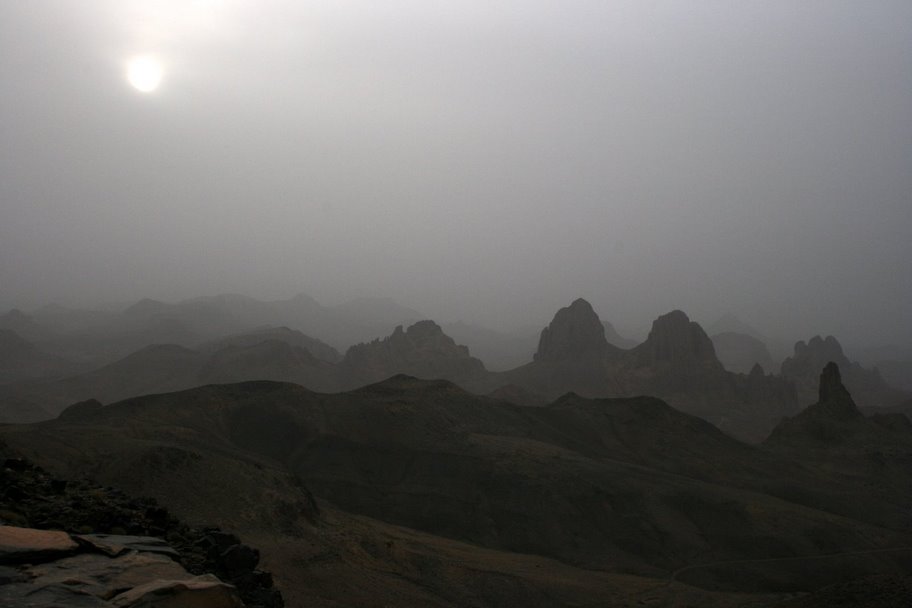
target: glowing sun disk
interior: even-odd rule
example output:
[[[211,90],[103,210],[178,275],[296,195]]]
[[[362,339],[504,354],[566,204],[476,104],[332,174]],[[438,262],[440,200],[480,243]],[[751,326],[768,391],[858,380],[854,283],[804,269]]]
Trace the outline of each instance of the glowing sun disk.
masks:
[[[141,92],[146,93],[154,91],[160,85],[163,75],[163,67],[160,61],[153,56],[145,55],[132,58],[127,65],[127,80],[134,88]]]

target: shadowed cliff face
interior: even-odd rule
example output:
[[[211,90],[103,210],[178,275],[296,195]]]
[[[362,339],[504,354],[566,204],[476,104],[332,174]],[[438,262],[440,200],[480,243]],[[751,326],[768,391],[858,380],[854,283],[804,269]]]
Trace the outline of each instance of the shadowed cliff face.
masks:
[[[669,366],[682,368],[701,367],[722,369],[716,357],[712,342],[699,324],[690,320],[684,312],[676,310],[659,317],[654,323],[647,339],[644,343],[633,350],[636,365],[644,367]]]
[[[620,350],[606,342],[604,327],[589,303],[581,298],[574,301],[570,306],[560,309],[555,315],[549,326],[542,330],[537,352],[534,356],[534,361],[562,361],[586,359],[599,360],[610,354],[616,354]]]
[[[818,403],[828,402],[830,401],[847,404],[852,402],[851,396],[845,386],[843,385],[838,365],[834,362],[830,360],[826,365],[820,375],[818,395]],[[847,409],[847,411],[852,411],[857,414],[857,409]]]

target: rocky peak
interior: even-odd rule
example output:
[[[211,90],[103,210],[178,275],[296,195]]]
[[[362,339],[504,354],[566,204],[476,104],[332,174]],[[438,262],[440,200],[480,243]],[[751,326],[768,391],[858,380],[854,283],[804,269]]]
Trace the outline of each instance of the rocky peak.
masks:
[[[842,362],[847,360],[840,344],[836,338],[830,335],[822,339],[820,335],[816,335],[806,343],[802,341],[797,342],[794,348],[795,358],[809,358],[815,361],[831,361]]]
[[[901,402],[904,397],[903,393],[894,389],[887,384],[877,371],[867,369],[847,357],[837,339],[832,336],[822,338],[818,335],[806,342],[800,341],[795,345],[794,354],[783,361],[781,365],[781,375],[792,380],[798,388],[800,400],[805,403],[811,402],[818,397],[820,370],[830,363],[836,364],[840,371],[842,380],[851,391],[853,398],[860,407],[887,407]]]
[[[848,391],[842,383],[839,366],[833,361],[827,363],[819,377],[819,400],[792,418],[785,418],[774,430],[766,442],[771,443],[804,445],[808,441],[823,445],[838,445],[860,436],[871,430],[871,425],[867,424]]]
[[[830,360],[825,366],[820,376],[819,389],[819,402],[823,402],[839,398],[851,397],[841,380],[841,376],[838,365],[834,362]]]
[[[697,363],[709,363],[720,366],[711,340],[699,324],[690,320],[685,313],[679,310],[675,310],[658,318],[654,321],[647,340],[635,350],[638,354],[638,362],[642,365],[650,365],[658,363],[686,364]]]
[[[400,325],[386,338],[356,345],[349,348],[341,364],[349,381],[355,385],[382,380],[394,374],[407,374],[422,378],[464,379],[485,370],[481,361],[471,356],[467,347],[456,344],[435,321],[425,320],[416,323],[405,329]]]
[[[133,304],[124,310],[124,314],[129,316],[144,317],[160,314],[168,310],[169,306],[163,302],[148,298],[144,298]]]
[[[447,337],[440,326],[435,322],[431,320],[423,320],[415,323],[407,328],[407,334],[410,338],[417,339],[442,336],[443,337]],[[401,325],[397,327],[401,330]]]
[[[534,356],[534,361],[556,361],[603,358],[609,351],[610,347],[606,339],[604,326],[590,304],[581,298],[576,300],[569,306],[559,310],[548,327],[542,330],[538,348]]]

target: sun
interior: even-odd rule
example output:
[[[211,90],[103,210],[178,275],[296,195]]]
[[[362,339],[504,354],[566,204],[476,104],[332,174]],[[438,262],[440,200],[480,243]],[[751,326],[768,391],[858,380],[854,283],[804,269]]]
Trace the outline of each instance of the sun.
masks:
[[[156,90],[161,83],[164,72],[162,62],[152,55],[143,55],[134,57],[127,62],[127,79],[131,86],[143,93],[149,93]]]

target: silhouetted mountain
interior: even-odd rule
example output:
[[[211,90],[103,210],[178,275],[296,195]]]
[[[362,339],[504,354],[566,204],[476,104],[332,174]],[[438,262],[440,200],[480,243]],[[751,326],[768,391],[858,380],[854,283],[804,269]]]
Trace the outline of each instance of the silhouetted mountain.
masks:
[[[179,390],[194,385],[197,370],[202,358],[199,352],[177,345],[164,344],[145,347],[120,360],[95,370],[54,382],[41,389],[38,393],[46,397],[47,409],[57,411],[67,404],[82,400],[95,399],[107,403],[138,395]]]
[[[631,351],[632,359],[637,367],[660,368],[682,370],[697,370],[720,371],[722,367],[716,356],[712,342],[698,323],[689,320],[686,314],[678,309],[659,317],[654,323],[646,341]]]
[[[142,314],[147,318],[166,317],[177,319],[202,336],[210,338],[249,331],[254,328],[266,326],[286,326],[330,343],[336,348],[346,348],[353,344],[385,334],[395,325],[410,322],[421,317],[420,313],[402,306],[387,298],[366,298],[354,300],[332,307],[324,306],[306,294],[299,294],[287,300],[263,301],[239,294],[222,294],[191,299],[172,304],[144,300],[128,308],[126,312],[135,317]]]
[[[495,377],[495,382],[515,385],[540,396],[539,400],[546,401],[571,391],[590,397],[595,397],[620,394],[622,390],[608,372],[608,360],[624,352],[606,341],[604,327],[589,303],[580,298],[557,312],[549,325],[541,331],[538,348],[531,363],[503,373],[500,377]]]
[[[489,377],[488,382],[497,386],[514,385],[548,400],[570,391],[589,397],[651,395],[665,399],[679,409],[701,416],[729,432],[753,441],[761,441],[781,417],[794,412],[797,407],[794,388],[789,381],[756,371],[749,376],[727,372],[715,355],[713,344],[701,327],[678,310],[657,318],[646,341],[627,352],[606,343],[603,326],[589,304],[583,300],[576,300],[571,306],[560,310],[549,327],[543,331],[540,348],[533,362],[519,368]]]
[[[287,327],[265,327],[246,332],[232,335],[207,342],[198,346],[199,350],[206,352],[215,351],[230,346],[252,346],[267,340],[277,340],[298,348],[302,348],[318,359],[331,363],[336,363],[342,360],[342,355],[334,348],[319,340]]]
[[[354,387],[383,379],[396,374],[407,374],[426,379],[446,379],[458,382],[466,382],[486,373],[483,363],[470,355],[468,348],[458,345],[433,321],[426,320],[418,322],[404,330],[398,325],[390,336],[367,343],[358,344],[348,349],[340,366],[344,385]]]
[[[8,329],[0,329],[0,384],[12,383],[27,380],[58,377],[67,373],[71,373],[80,367],[64,358],[44,353],[16,332]]]
[[[333,364],[317,358],[307,350],[282,340],[269,339],[252,343],[232,343],[212,353],[198,371],[192,385],[238,382],[248,380],[270,380],[296,383],[314,390],[328,391],[337,390],[338,384],[336,375],[337,369]]]
[[[790,379],[795,383],[801,403],[812,403],[816,397],[818,371],[831,361],[837,364],[841,370],[846,385],[859,405],[865,407],[886,407],[897,404],[909,398],[909,395],[888,385],[876,370],[867,370],[857,363],[850,361],[835,337],[829,335],[824,339],[819,336],[815,336],[806,343],[802,341],[795,343],[793,356],[788,358],[782,363],[781,370],[782,376]]]
[[[665,399],[679,409],[703,417],[736,436],[753,441],[760,441],[781,417],[794,412],[797,406],[794,389],[790,382],[773,376],[764,375],[759,369],[747,376],[726,371],[716,356],[712,342],[697,322],[691,321],[682,311],[673,311],[656,319],[645,343],[628,352],[619,371],[625,378],[628,394],[650,394]]]
[[[534,356],[534,361],[548,362],[571,361],[587,359],[600,360],[611,354],[615,354],[620,349],[610,346],[605,338],[604,327],[589,303],[580,297],[569,306],[559,310],[548,327],[542,330],[537,351]]]
[[[819,378],[818,398],[815,404],[809,406],[794,417],[783,420],[772,432],[766,444],[779,446],[838,447],[850,444],[882,446],[893,443],[912,444],[912,422],[901,414],[878,414],[868,418],[862,415],[849,392],[843,384],[837,363],[828,362]]]
[[[760,332],[750,325],[731,313],[727,313],[706,328],[708,334],[713,335],[724,333],[735,333],[749,336],[758,340],[764,341],[764,337]]]
[[[765,344],[760,340],[747,334],[732,332],[723,332],[712,336],[711,338],[717,357],[728,371],[740,373],[749,373],[755,365],[760,365],[764,370],[774,371],[775,367],[774,362]]]

